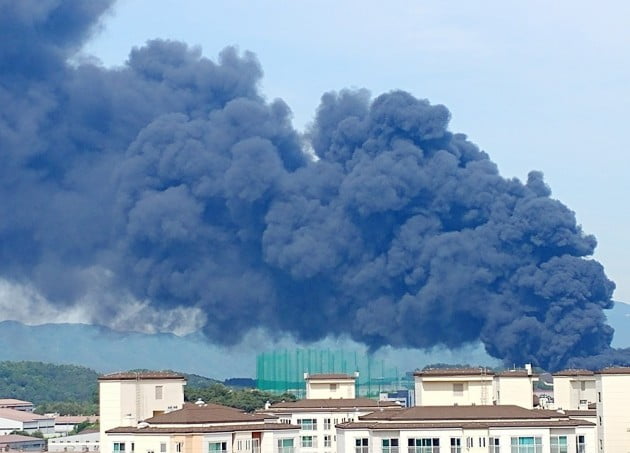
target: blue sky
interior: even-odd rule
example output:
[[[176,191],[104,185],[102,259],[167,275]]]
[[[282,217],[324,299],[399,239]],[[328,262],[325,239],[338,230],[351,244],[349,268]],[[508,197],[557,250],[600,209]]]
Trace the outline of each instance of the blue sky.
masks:
[[[630,163],[625,136],[630,106],[630,26],[630,3],[620,1],[592,2],[582,1],[530,2],[406,1],[336,1],[240,0],[211,2],[199,0],[120,0],[103,22],[102,29],[83,50],[83,54],[96,56],[107,66],[123,65],[130,49],[156,37],[183,41],[202,47],[204,55],[213,59],[227,44],[257,53],[265,74],[261,89],[269,99],[280,97],[293,109],[295,127],[302,130],[310,123],[323,92],[350,87],[366,87],[375,95],[394,89],[403,89],[432,102],[445,104],[452,112],[451,130],[465,133],[492,157],[504,176],[525,179],[530,169],[542,170],[555,196],[574,210],[585,231],[597,235],[599,244],[595,257],[604,264],[609,277],[617,283],[615,299],[630,302],[630,281],[626,278],[625,259],[630,253],[630,212],[626,207],[626,197],[630,192],[630,178],[625,174]]]

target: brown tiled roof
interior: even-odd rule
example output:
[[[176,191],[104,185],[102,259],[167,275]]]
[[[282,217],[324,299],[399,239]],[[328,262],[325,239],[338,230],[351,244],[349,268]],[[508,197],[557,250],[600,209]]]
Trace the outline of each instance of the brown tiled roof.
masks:
[[[163,427],[147,427],[143,428],[129,427],[120,427],[111,429],[105,432],[109,434],[174,434],[203,433],[224,432],[247,431],[291,430],[299,430],[301,426],[282,423],[258,423],[254,424],[247,424],[241,425],[237,424],[231,425],[212,426],[182,427],[171,428]]]
[[[98,381],[115,380],[133,380],[137,379],[148,380],[178,379],[186,379],[183,375],[177,373],[166,371],[149,371],[145,372],[120,372],[107,374],[99,376]]]
[[[558,376],[571,377],[576,376],[574,377],[581,376],[594,376],[594,372],[589,370],[583,369],[566,369],[553,373],[552,376]]]
[[[203,405],[191,404],[187,404],[181,409],[155,416],[144,421],[152,425],[169,424],[195,424],[210,423],[233,422],[259,422],[275,417],[256,413],[247,413],[237,409],[221,405],[208,403]]]
[[[502,419],[549,419],[562,417],[562,415],[555,411],[545,410],[535,410],[527,409],[514,405],[478,405],[474,406],[416,406],[398,411],[377,411],[359,418],[362,420],[388,420],[392,421],[401,420],[417,421],[440,420],[479,420]]]
[[[386,422],[382,423],[356,422],[349,422],[336,425],[336,427],[343,429],[360,429],[383,430],[422,429],[449,428],[474,429],[481,429],[497,427],[524,427],[528,428],[537,427],[564,427],[587,426],[594,426],[594,423],[582,420],[568,419],[556,420],[545,419],[541,420],[500,421],[467,422],[459,421],[431,422],[394,423]]]
[[[328,410],[339,409],[343,410],[364,409],[364,408],[376,410],[379,408],[400,408],[399,404],[393,401],[379,401],[366,398],[338,399],[304,399],[295,401],[274,403],[267,411],[273,411],[277,409],[288,410],[310,410],[317,409]]]
[[[0,399],[0,407],[15,406],[19,406],[30,405],[34,404],[31,402],[17,399],[7,398],[5,399]]]
[[[31,412],[21,411],[9,408],[0,408],[0,418],[4,418],[12,420],[27,422],[29,421],[44,420],[52,420],[53,417],[44,416],[36,414]]]
[[[598,371],[597,372],[596,374],[620,375],[625,374],[630,374],[630,367],[609,367]]]
[[[488,376],[492,376],[495,374],[492,370],[485,368],[433,368],[414,372],[414,376],[481,376],[483,375]]]
[[[330,373],[326,374],[322,373],[323,374],[310,374],[309,373],[305,380],[318,379],[324,380],[328,379],[332,379],[337,380],[341,379],[354,380],[356,376],[352,375],[336,373]]]

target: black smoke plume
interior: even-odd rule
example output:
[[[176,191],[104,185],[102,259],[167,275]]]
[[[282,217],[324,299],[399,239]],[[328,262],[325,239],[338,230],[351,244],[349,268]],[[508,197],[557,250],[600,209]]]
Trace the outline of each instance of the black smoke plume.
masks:
[[[54,304],[73,306],[90,288],[94,268],[107,275],[108,290],[126,292],[156,308],[198,307],[206,313],[204,332],[212,343],[236,343],[252,328],[291,334],[303,342],[346,333],[374,349],[384,345],[424,348],[440,345],[455,347],[481,339],[489,353],[510,363],[532,362],[550,370],[577,363],[591,367],[628,362],[629,353],[610,349],[613,330],[606,324],[603,309],[611,308],[614,284],[606,278],[602,265],[590,258],[596,245],[595,237],[582,233],[571,210],[552,198],[540,172],[531,172],[526,183],[500,177],[495,164],[463,135],[448,131],[449,110],[397,90],[372,99],[365,90],[324,94],[311,131],[303,139],[291,126],[289,108],[280,100],[267,103],[256,87],[263,73],[254,55],[227,48],[214,63],[183,43],[157,40],[132,50],[124,67],[110,69],[73,58],[110,5],[111,0],[0,0],[0,276],[5,280],[32,287]],[[93,318],[101,320],[121,308],[113,302],[99,306]]]

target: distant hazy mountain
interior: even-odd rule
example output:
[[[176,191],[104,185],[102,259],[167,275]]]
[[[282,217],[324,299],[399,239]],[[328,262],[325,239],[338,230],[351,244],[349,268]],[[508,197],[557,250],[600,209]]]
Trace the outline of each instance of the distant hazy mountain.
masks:
[[[132,369],[169,369],[221,379],[238,376],[253,376],[255,367],[255,353],[226,352],[205,342],[201,335],[190,335],[182,337],[170,334],[157,334],[153,335],[131,332],[119,332],[100,326],[81,324],[46,324],[35,326],[29,326],[13,321],[2,321],[0,325],[0,360],[28,360],[81,365],[92,368],[100,372],[108,372]],[[226,357],[231,357],[230,364],[226,363]]]
[[[256,351],[245,348],[225,349],[206,343],[201,335],[195,334],[182,337],[170,334],[146,334],[130,332],[119,332],[99,326],[80,324],[45,324],[37,326],[29,326],[13,321],[2,321],[0,325],[0,360],[29,360],[80,365],[92,368],[100,372],[145,368],[150,369],[168,369],[221,379],[233,377],[255,377]],[[393,351],[389,358],[404,371],[420,368],[427,363],[440,362],[466,362],[492,365],[491,360],[480,347],[471,352],[432,353]],[[614,309],[607,311],[609,323],[615,328],[614,347],[630,347],[630,304],[616,303]]]

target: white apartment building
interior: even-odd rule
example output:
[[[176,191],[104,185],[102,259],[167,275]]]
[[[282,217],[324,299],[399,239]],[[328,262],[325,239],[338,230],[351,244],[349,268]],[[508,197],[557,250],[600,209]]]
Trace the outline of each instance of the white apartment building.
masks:
[[[553,411],[527,409],[517,406],[418,406],[394,412],[377,412],[360,417],[358,421],[344,423],[337,426],[337,453],[547,453],[597,453],[597,448],[595,424],[587,421],[572,419],[563,414]]]
[[[416,406],[495,405],[516,405],[528,409],[533,408],[533,385],[537,378],[529,365],[523,370],[512,370],[496,373],[485,368],[459,368],[431,369],[415,372],[415,398]]]
[[[181,409],[155,416],[143,421],[137,426],[125,426],[107,430],[106,437],[109,447],[105,453],[293,453],[299,453],[298,436],[299,426],[279,422],[277,418],[264,414],[251,414],[227,406],[201,403],[187,404]]]
[[[55,427],[54,417],[40,415],[25,411],[5,408],[0,408],[0,435],[5,435],[15,431],[23,431],[30,434],[36,432],[40,432],[45,436],[54,435],[54,425]]]
[[[378,401],[366,398],[355,398],[355,383],[358,373],[352,375],[342,374],[317,374],[313,375],[305,374],[307,399],[302,400],[277,403],[267,407],[263,412],[280,418],[281,422],[300,426],[299,439],[300,450],[304,453],[336,453],[336,424],[355,421],[361,416],[376,411],[400,410],[401,406],[397,402],[383,401]]]
[[[630,453],[630,367],[606,368],[595,373],[596,381],[596,402],[597,424],[599,453]]]
[[[568,369],[557,372],[553,374],[553,386],[554,404],[557,409],[574,410],[588,410],[589,404],[596,403],[596,378],[594,372],[588,370],[578,369]]]
[[[345,398],[343,399],[307,399],[290,402],[276,403],[264,410],[265,413],[279,417],[281,422],[300,426],[299,445],[302,453],[335,453],[337,448],[336,441],[336,425],[342,423],[358,420],[359,417],[376,411],[401,411],[401,406],[395,402],[379,401],[363,398]]]
[[[163,413],[183,408],[185,378],[179,374],[167,372],[124,372],[105,375],[99,377],[100,415],[99,420],[101,436],[101,448],[110,453],[112,448],[107,442],[105,432],[110,429],[125,426],[135,427],[141,421]]]

